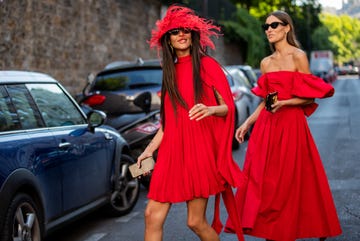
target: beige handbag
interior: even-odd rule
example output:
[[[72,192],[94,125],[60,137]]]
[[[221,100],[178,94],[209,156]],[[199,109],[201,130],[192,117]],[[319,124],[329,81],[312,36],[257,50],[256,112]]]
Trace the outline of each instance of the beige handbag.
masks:
[[[135,178],[144,174],[145,173],[149,172],[154,169],[155,162],[152,156],[147,158],[143,159],[141,163],[141,167],[139,169],[136,163],[129,166],[129,169],[133,178]]]

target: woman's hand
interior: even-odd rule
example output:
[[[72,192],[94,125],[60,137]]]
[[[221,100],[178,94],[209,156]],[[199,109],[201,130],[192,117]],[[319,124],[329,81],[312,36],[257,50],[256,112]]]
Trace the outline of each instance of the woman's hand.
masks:
[[[141,162],[145,159],[149,157],[152,157],[153,153],[144,151],[137,159],[137,164],[140,169],[141,165]]]
[[[145,159],[149,157],[152,157],[153,154],[149,152],[144,151],[137,159],[137,164],[138,168],[141,168],[141,162]],[[146,176],[150,174],[152,172],[150,171],[145,173],[144,172],[143,176]],[[141,178],[141,176],[138,177]]]
[[[272,108],[271,111],[273,113],[277,112],[280,108],[286,104],[285,102],[281,100],[277,100],[274,104],[271,105]]]
[[[290,106],[299,106],[307,105],[314,102],[314,99],[310,98],[300,98],[297,97],[293,98],[285,100],[278,100],[272,105],[273,109],[270,111],[273,113],[277,112],[280,108],[287,105]]]
[[[195,105],[190,109],[189,114],[190,120],[196,119],[194,120],[198,121],[204,118],[212,115],[216,113],[215,112],[214,108],[206,106],[206,105],[200,103]]]
[[[236,131],[235,136],[236,139],[239,143],[243,143],[245,138],[245,136],[249,130],[251,126],[246,120]]]

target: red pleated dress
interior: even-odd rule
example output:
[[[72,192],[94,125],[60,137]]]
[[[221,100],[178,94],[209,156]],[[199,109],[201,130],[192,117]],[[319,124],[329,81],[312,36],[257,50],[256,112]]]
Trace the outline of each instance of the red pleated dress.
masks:
[[[212,195],[221,193],[231,186],[238,187],[244,184],[244,176],[237,164],[233,160],[231,148],[234,131],[234,103],[231,91],[223,71],[215,60],[207,56],[201,58],[201,69],[200,73],[202,77],[204,94],[201,103],[211,107],[217,105],[214,93],[214,88],[221,94],[229,110],[226,116],[222,117],[211,116],[198,121],[189,119],[189,109],[194,106],[194,97],[191,55],[180,57],[175,65],[177,86],[183,98],[188,105],[188,109],[178,104],[176,114],[167,93],[164,100],[165,116],[165,126],[162,140],[159,148],[155,167],[153,171],[148,193],[148,198],[161,202],[168,202],[172,203],[188,201],[197,198],[207,198]]]
[[[306,106],[286,106],[273,113],[263,109],[259,115],[251,134],[245,159],[243,171],[248,180],[245,190],[239,189],[236,195],[237,202],[241,215],[243,228],[247,228],[247,234],[263,238],[279,241],[291,241],[301,238],[329,237],[341,234],[341,229],[326,175],[316,146],[308,126],[306,118],[316,110],[318,104],[314,103]],[[279,101],[295,97],[310,98],[323,98],[333,96],[334,88],[321,79],[310,74],[286,71],[265,73],[258,79],[258,86],[252,90],[256,95],[264,97],[269,93],[277,91]],[[234,227],[229,220],[226,227],[230,229]]]

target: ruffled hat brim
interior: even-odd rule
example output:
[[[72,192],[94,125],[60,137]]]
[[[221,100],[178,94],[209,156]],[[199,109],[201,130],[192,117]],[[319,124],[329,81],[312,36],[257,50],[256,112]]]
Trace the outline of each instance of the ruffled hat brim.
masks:
[[[211,47],[209,48],[215,49],[215,45],[210,38],[212,35],[217,37],[222,34],[220,34],[220,27],[214,25],[213,21],[197,16],[193,10],[186,7],[175,5],[171,5],[168,9],[164,18],[156,22],[156,27],[152,31],[152,36],[149,42],[151,48],[162,48],[161,43],[161,38],[170,30],[177,28],[187,28],[199,32],[200,36],[200,44],[202,48]]]

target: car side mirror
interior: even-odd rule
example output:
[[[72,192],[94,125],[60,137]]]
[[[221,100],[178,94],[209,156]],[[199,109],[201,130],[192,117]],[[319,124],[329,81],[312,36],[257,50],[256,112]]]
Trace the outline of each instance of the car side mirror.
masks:
[[[152,100],[151,92],[147,91],[138,95],[134,100],[134,104],[142,109],[145,113],[149,113],[151,108],[151,98]]]
[[[88,113],[87,117],[88,123],[88,127],[89,131],[93,132],[95,128],[100,126],[104,123],[106,119],[106,115],[104,112],[97,110],[92,110]]]

